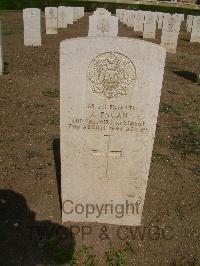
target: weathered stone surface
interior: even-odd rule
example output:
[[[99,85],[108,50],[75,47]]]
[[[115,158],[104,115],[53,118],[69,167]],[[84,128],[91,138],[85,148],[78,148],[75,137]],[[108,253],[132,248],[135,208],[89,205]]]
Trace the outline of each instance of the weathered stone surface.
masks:
[[[2,33],[1,24],[1,20],[0,22],[0,75],[2,75],[4,70],[4,66],[3,55],[2,40]]]
[[[193,20],[194,16],[192,15],[188,15],[187,18],[186,26],[187,30],[187,32],[191,32],[192,28]]]
[[[73,7],[66,7],[66,23],[69,24],[73,24]]]
[[[102,15],[96,16],[98,15],[94,15],[89,17],[89,29],[88,36],[93,37],[116,37],[118,33],[118,18],[113,16],[107,15]]]
[[[97,15],[98,16],[103,15],[107,15],[111,16],[111,12],[110,12],[104,8],[97,8],[96,11],[94,11],[93,15]]]
[[[78,19],[78,7],[73,7],[73,20],[75,23]]]
[[[200,16],[194,16],[193,21],[191,36],[190,42],[200,42]]]
[[[59,6],[58,9],[58,28],[67,28],[67,13],[68,15],[67,7],[63,6]]]
[[[45,10],[45,14],[46,30],[46,34],[57,34],[58,32],[58,11],[56,7],[46,7]]]
[[[135,14],[134,27],[134,31],[139,31],[143,32],[144,15],[144,12],[142,11],[136,11]]]
[[[155,39],[156,29],[156,15],[152,12],[146,12],[145,14],[144,27],[143,34],[143,38],[148,38]]]
[[[131,11],[127,19],[127,27],[132,27],[133,29],[134,25],[135,13],[135,11]]]
[[[161,12],[156,12],[156,17],[157,21],[158,29],[162,29],[163,22],[164,16],[165,15]]]
[[[23,10],[23,14],[24,30],[24,45],[27,46],[40,46],[41,44],[41,13],[40,9],[34,8],[28,8]]]
[[[126,25],[128,24],[128,18],[132,11],[130,10],[125,10],[124,14],[123,15],[122,23]]]
[[[60,61],[61,101],[61,149],[62,181],[63,221],[82,222],[94,222],[137,226],[141,224],[142,211],[144,202],[155,133],[163,76],[166,52],[162,47],[145,41],[125,38],[90,38],[86,37],[67,40],[61,42]],[[83,210],[81,206],[89,208],[90,214]],[[97,206],[101,209],[102,213],[98,214]],[[115,206],[112,211],[111,205]],[[106,208],[105,204],[110,204]]]
[[[167,52],[172,53],[176,53],[176,50],[178,38],[180,30],[181,21],[180,17],[175,14],[173,15],[167,15],[164,17],[163,24],[161,40],[161,46],[165,48]]]

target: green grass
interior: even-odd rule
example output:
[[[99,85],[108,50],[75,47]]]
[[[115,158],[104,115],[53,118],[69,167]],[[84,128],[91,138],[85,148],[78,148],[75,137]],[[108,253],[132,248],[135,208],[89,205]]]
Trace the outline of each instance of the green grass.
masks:
[[[199,155],[200,153],[200,125],[195,123],[182,122],[182,127],[184,128],[184,132],[176,136],[173,136],[173,140],[171,141],[171,145],[174,149],[178,150],[185,156],[189,154],[194,154]]]
[[[136,249],[133,245],[132,243],[128,242],[127,241],[124,249],[125,252],[128,252],[134,254],[136,253]]]
[[[3,71],[5,75],[8,75],[10,72],[9,64],[6,62],[4,62],[4,67]]]
[[[48,124],[56,126],[59,126],[60,120],[60,118],[58,114],[53,114],[51,118],[47,121],[48,123]]]
[[[109,250],[107,250],[105,254],[106,258],[106,261],[108,265],[113,266],[125,266],[126,264],[126,257],[124,253],[124,251],[117,249],[116,248],[112,246]]]
[[[78,265],[79,260],[83,261],[81,265],[89,266],[93,266],[97,265],[96,262],[96,254],[95,256],[92,252],[93,248],[91,246],[83,245],[81,249],[73,254],[73,255],[70,262],[70,266],[74,266]]]
[[[184,216],[184,214],[182,206],[181,207],[178,203],[175,209],[176,214],[180,220],[183,220]]]
[[[50,260],[50,264],[47,265],[62,265],[67,262],[68,262],[72,259],[74,252],[74,241],[72,241],[66,246],[61,244],[59,240],[55,237],[51,237],[47,239],[43,239],[38,242],[38,246],[40,250],[41,253]]]
[[[165,103],[163,103],[160,108],[160,111],[165,113],[169,113],[171,112],[175,114],[177,116],[181,116],[179,108],[173,105],[163,104]]]
[[[24,102],[23,100],[19,99],[18,99],[15,104],[17,104],[15,105],[19,108],[22,107],[22,106]]]
[[[200,176],[200,166],[198,166],[194,168],[193,167],[192,171],[196,176]]]
[[[11,35],[15,33],[13,30],[9,29],[2,29],[2,35],[4,36]]]
[[[177,70],[177,67],[176,62],[171,62],[167,65],[170,70],[173,71]]]
[[[41,153],[39,151],[31,149],[27,149],[26,151],[26,155],[29,159],[37,157],[41,157]]]
[[[49,97],[59,97],[60,94],[58,89],[51,89],[53,90],[49,89],[47,89],[43,91],[43,95]]]
[[[163,164],[169,164],[170,166],[174,166],[174,165],[172,161],[168,155],[160,154],[162,153],[153,152],[152,157],[152,161],[159,162]]]

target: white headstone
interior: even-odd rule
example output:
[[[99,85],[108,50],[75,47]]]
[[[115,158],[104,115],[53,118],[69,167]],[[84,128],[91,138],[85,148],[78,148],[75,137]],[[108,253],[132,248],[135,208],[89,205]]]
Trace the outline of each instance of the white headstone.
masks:
[[[194,16],[192,15],[188,15],[187,18],[186,26],[187,30],[187,32],[191,32],[192,28],[193,20]]]
[[[191,37],[190,42],[196,42],[200,43],[200,16],[194,16],[192,28]]]
[[[66,7],[66,23],[69,24],[73,24],[73,7]]]
[[[23,10],[23,14],[24,30],[24,45],[27,46],[40,46],[41,44],[41,13],[40,9],[34,8],[28,8]]]
[[[128,23],[128,18],[130,14],[131,16],[131,12],[133,11],[129,10],[125,10],[122,21],[123,24],[127,25]]]
[[[179,17],[175,14],[174,15],[166,16],[164,17],[163,24],[161,40],[161,46],[166,48],[166,51],[170,53],[176,53],[176,50],[178,38],[180,30],[181,21]]]
[[[68,15],[67,7],[63,6],[59,6],[58,9],[58,28],[67,28],[67,13]]]
[[[116,18],[117,16],[119,20],[120,19],[120,15],[121,9],[116,9]]]
[[[57,34],[58,32],[58,11],[56,7],[46,7],[45,9],[45,13],[46,29],[46,34]]]
[[[181,21],[184,21],[185,19],[185,15],[183,14],[179,14]]]
[[[94,222],[123,225],[140,226],[153,147],[163,76],[166,52],[162,47],[151,43],[134,39],[122,38],[91,38],[85,37],[61,41],[60,61],[61,101],[61,158],[62,180],[62,196],[63,208],[62,217],[63,221],[80,222]],[[97,210],[101,208],[101,214]]]
[[[165,15],[161,12],[156,12],[156,16],[157,20],[158,29],[162,29],[163,22],[164,16]]]
[[[73,20],[75,23],[78,19],[78,8],[77,7],[73,7]]]
[[[134,25],[135,13],[135,11],[131,11],[127,19],[127,25],[128,27],[132,27],[133,29]]]
[[[123,18],[126,11],[127,10],[121,9],[120,8],[119,21],[122,22],[123,22]]]
[[[89,29],[88,36],[93,37],[116,37],[118,34],[118,18],[114,16],[104,15],[99,15],[101,16],[95,15],[93,15],[89,17]]]
[[[0,75],[2,75],[4,71],[4,68],[3,55],[2,40],[2,34],[1,21],[0,22]]]
[[[84,7],[82,7],[82,17],[84,17]]]
[[[110,15],[111,17],[111,12],[110,12],[104,8],[97,8],[96,11],[94,11],[93,15],[98,15],[96,16],[103,15]]]
[[[148,38],[155,39],[156,27],[156,14],[155,14],[152,12],[146,12],[145,14],[144,27],[143,34],[143,38]]]
[[[143,32],[144,15],[144,12],[142,11],[136,11],[135,14],[134,27],[134,31],[139,31]]]
[[[82,18],[84,15],[84,7],[79,7],[79,18]]]

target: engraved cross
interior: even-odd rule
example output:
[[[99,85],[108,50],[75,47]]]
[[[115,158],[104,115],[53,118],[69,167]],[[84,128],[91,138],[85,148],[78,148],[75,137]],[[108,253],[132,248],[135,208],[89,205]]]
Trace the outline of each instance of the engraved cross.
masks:
[[[120,151],[110,150],[110,143],[111,135],[105,135],[103,136],[107,139],[106,140],[107,147],[105,151],[99,150],[92,150],[92,154],[94,155],[101,156],[105,156],[106,160],[106,168],[105,177],[102,177],[102,179],[109,179],[108,177],[109,161],[109,156],[120,156],[121,158],[122,154],[122,150]]]

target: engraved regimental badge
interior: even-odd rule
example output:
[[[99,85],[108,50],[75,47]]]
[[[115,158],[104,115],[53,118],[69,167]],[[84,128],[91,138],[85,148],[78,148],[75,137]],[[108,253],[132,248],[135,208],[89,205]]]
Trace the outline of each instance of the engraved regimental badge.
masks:
[[[87,85],[90,90],[95,94],[101,97],[109,99],[115,99],[121,97],[119,96],[127,95],[129,90],[133,89],[136,81],[136,70],[134,65],[132,61],[126,56],[120,53],[116,52],[107,52],[97,56],[97,57],[92,60],[89,66],[87,74]]]
[[[99,19],[99,20],[97,24],[97,30],[102,33],[105,33],[110,31],[110,27],[108,19]]]

